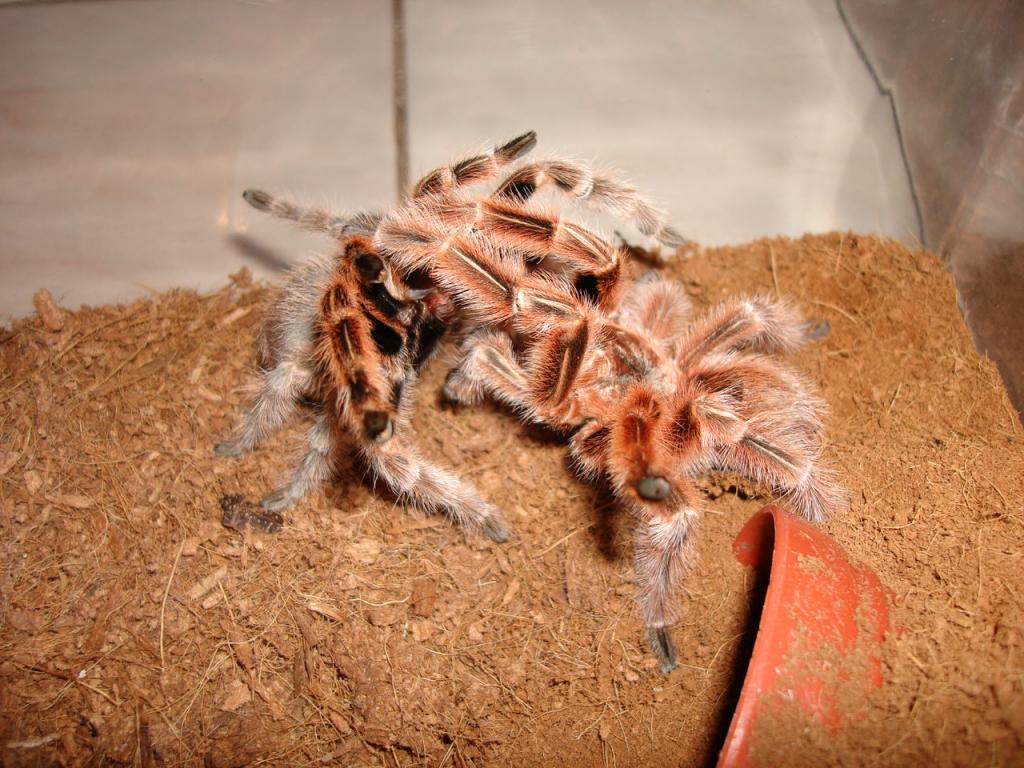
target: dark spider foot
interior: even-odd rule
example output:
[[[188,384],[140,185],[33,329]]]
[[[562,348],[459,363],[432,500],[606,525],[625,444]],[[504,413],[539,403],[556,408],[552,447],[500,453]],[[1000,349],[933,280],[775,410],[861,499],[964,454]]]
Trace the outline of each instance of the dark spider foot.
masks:
[[[660,668],[663,673],[668,675],[677,665],[677,658],[676,649],[669,629],[664,627],[648,627],[648,638],[652,649],[660,662]]]
[[[510,162],[520,157],[530,151],[537,144],[537,135],[535,131],[529,131],[511,140],[504,145],[495,149],[495,155],[505,162]]]
[[[243,199],[253,207],[259,210],[267,210],[270,206],[272,199],[269,194],[260,190],[252,189],[248,189],[243,192]]]
[[[828,335],[831,331],[831,327],[828,320],[822,320],[809,322],[804,324],[803,328],[804,334],[804,338],[808,341],[816,341]]]
[[[485,534],[493,541],[497,543],[503,543],[509,540],[510,535],[502,520],[496,517],[492,517],[486,519],[483,523],[483,529]]]
[[[280,489],[261,500],[260,504],[264,509],[274,512],[280,512],[290,507],[294,502],[292,496],[288,493],[287,489]]]
[[[243,452],[240,446],[234,442],[222,442],[216,444],[213,449],[215,454],[227,457],[239,457]]]

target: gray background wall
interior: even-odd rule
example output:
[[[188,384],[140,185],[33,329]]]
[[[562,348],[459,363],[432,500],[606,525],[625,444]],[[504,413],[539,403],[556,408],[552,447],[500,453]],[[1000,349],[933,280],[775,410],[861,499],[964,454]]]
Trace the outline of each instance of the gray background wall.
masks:
[[[928,0],[906,0],[897,4],[880,0],[842,0],[841,8],[880,84],[892,97],[921,214],[924,242],[944,257],[956,278],[961,297],[961,306],[979,348],[997,361],[1018,410],[1024,410],[1024,4],[1014,0],[979,0],[969,3]]]
[[[0,5],[0,316],[28,314],[33,290],[45,285],[68,306],[126,300],[146,291],[180,285],[209,290],[244,263],[263,276],[304,256],[318,241],[292,233],[247,209],[238,193],[253,185],[351,209],[386,205],[396,200],[392,4],[357,0],[304,0],[300,2],[148,0]],[[847,228],[913,239],[919,231],[890,111],[856,52],[834,5],[817,1],[690,3],[587,1],[458,2],[454,0],[409,0],[405,4],[409,155],[414,174],[461,153],[533,128],[541,134],[540,153],[565,153],[618,169],[664,204],[681,230],[702,243],[737,242],[764,235]]]

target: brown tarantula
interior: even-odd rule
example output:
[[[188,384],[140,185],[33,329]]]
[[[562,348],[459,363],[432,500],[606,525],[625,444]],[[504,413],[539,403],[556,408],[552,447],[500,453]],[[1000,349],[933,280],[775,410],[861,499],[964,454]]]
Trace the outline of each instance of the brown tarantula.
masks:
[[[824,404],[804,377],[774,359],[775,353],[792,351],[807,339],[807,329],[789,303],[760,296],[728,302],[695,321],[681,287],[653,275],[632,281],[625,270],[626,252],[579,225],[532,205],[535,193],[544,186],[630,219],[642,232],[673,248],[683,240],[634,189],[581,165],[560,160],[519,164],[490,194],[473,193],[472,186],[498,176],[533,147],[537,137],[531,132],[495,149],[429,173],[416,185],[408,202],[387,214],[344,216],[299,207],[250,189],[244,198],[255,207],[337,239],[341,250],[333,258],[317,258],[297,269],[270,314],[258,349],[263,382],[233,441],[217,445],[217,453],[237,456],[286,419],[301,400],[314,403],[318,415],[309,435],[310,448],[288,485],[262,502],[277,510],[298,499],[331,471],[331,451],[343,432],[352,434],[372,471],[400,496],[504,542],[507,534],[498,511],[450,472],[424,461],[409,440],[409,405],[418,370],[447,326],[456,320],[473,329],[460,344],[458,363],[449,374],[443,392],[452,401],[469,404],[489,395],[515,408],[524,420],[538,422],[566,436],[576,469],[585,479],[607,478],[617,499],[638,516],[635,551],[639,603],[652,647],[666,672],[677,664],[668,627],[679,618],[675,591],[690,566],[700,498],[693,479],[712,470],[730,471],[771,487],[805,517],[817,521],[844,504],[844,492],[820,461]]]

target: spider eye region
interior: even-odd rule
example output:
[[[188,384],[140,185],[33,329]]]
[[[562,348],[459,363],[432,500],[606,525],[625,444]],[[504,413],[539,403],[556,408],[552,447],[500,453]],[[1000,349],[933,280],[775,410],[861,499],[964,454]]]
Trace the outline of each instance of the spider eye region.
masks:
[[[638,495],[645,500],[654,501],[661,501],[667,498],[671,493],[671,486],[665,478],[657,475],[647,475],[637,482],[635,486]]]

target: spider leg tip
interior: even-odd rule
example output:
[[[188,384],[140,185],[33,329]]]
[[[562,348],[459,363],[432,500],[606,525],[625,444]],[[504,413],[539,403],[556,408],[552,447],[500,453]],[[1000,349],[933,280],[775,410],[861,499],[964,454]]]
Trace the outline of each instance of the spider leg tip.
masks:
[[[484,521],[483,526],[484,533],[493,541],[497,543],[504,543],[509,540],[510,535],[502,520],[496,517],[490,517]]]
[[[531,130],[511,140],[497,149],[496,153],[500,158],[506,162],[510,162],[518,158],[532,150],[537,142],[537,135],[536,131]]]
[[[816,341],[829,335],[831,331],[831,326],[827,318],[822,320],[809,322],[804,325],[804,337],[806,341]]]
[[[286,490],[282,489],[272,493],[260,501],[260,505],[268,511],[277,512],[283,511],[292,505],[293,500]]]
[[[653,627],[648,627],[648,635],[649,643],[660,664],[661,673],[668,674],[678,665],[676,648],[669,629],[665,627]]]
[[[246,189],[242,194],[243,199],[250,205],[258,210],[267,210],[272,202],[271,196],[267,193],[263,191],[255,189]]]
[[[233,442],[222,442],[214,445],[213,451],[216,455],[228,457],[235,457],[240,456],[242,452],[239,446]]]

